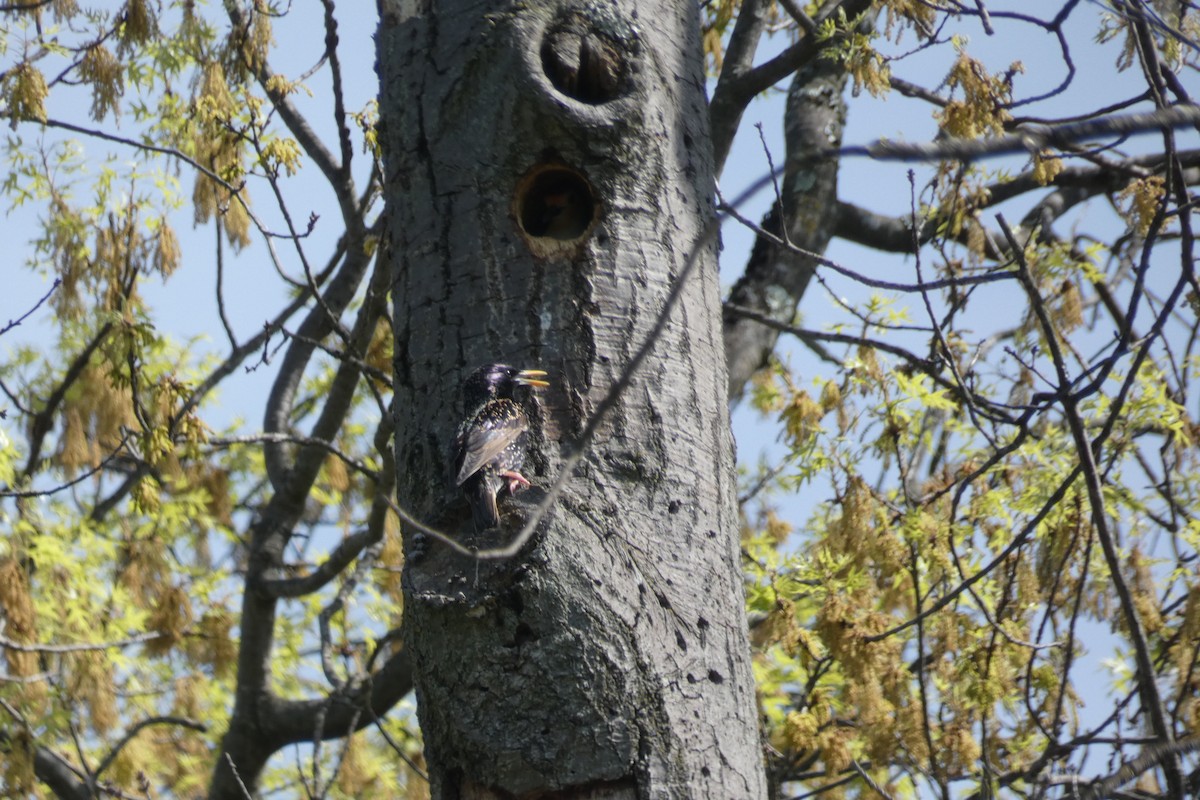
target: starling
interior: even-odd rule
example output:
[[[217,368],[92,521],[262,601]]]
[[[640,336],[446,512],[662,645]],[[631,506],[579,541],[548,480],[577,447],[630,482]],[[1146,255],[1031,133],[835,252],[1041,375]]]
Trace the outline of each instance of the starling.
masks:
[[[452,458],[456,485],[462,488],[471,507],[476,530],[480,532],[500,525],[496,496],[505,489],[511,494],[530,483],[520,472],[524,461],[528,417],[513,395],[518,385],[545,387],[549,382],[540,379],[547,374],[540,370],[521,370],[501,364],[490,364],[475,370],[465,381],[462,390],[466,417],[459,427],[452,446]]]

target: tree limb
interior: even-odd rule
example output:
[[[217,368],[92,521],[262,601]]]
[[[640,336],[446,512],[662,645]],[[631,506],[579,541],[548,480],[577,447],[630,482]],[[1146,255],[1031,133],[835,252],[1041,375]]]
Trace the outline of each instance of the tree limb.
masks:
[[[412,689],[412,663],[406,649],[402,647],[387,658],[382,667],[350,692],[328,698],[298,701],[277,701],[272,708],[272,733],[279,749],[289,744],[311,740],[319,714],[324,713],[324,733],[329,736],[343,736],[367,726],[376,718],[384,715]]]
[[[765,21],[746,24],[744,31],[738,31],[742,23],[741,16],[747,12],[743,7],[730,40],[731,50],[736,40],[739,45],[739,57],[731,69],[723,70],[713,91],[710,103],[710,123],[712,134],[715,174],[720,175],[745,109],[754,97],[814,60],[829,43],[808,34],[775,57],[756,67],[751,66],[757,42],[765,28]],[[853,19],[868,11],[874,0],[844,0],[836,3],[826,3],[812,21],[816,28],[843,11],[848,19]],[[753,42],[740,42],[742,37]]]
[[[341,267],[324,294],[321,303],[311,309],[291,339],[268,397],[263,424],[264,431],[270,435],[288,431],[294,396],[303,378],[304,372],[316,349],[314,342],[324,339],[332,330],[337,321],[333,316],[341,314],[353,298],[372,259],[372,255],[366,250],[364,241],[347,243],[348,250]],[[264,447],[265,466],[273,487],[278,492],[285,486],[292,467],[283,443],[265,442]]]
[[[1097,195],[1119,191],[1140,173],[1154,174],[1166,167],[1162,154],[1152,154],[1127,159],[1121,163],[1129,168],[1128,172],[1090,165],[1067,167],[1045,186],[1037,182],[1032,170],[1028,170],[1008,181],[992,184],[986,188],[987,199],[979,208],[988,208],[1028,192],[1051,187],[1077,190],[1069,195],[1065,194],[1041,207],[1055,218],[1071,206]],[[907,216],[888,216],[879,214],[846,201],[838,201],[835,236],[881,251],[912,253],[911,217]],[[1191,186],[1200,182],[1200,150],[1190,150],[1179,153],[1179,158],[1186,168],[1185,179]],[[931,219],[923,223],[919,238],[921,244],[931,241],[936,232],[936,226]],[[1047,218],[1040,216],[1028,222],[1046,224]]]
[[[746,0],[739,11],[726,49],[721,71],[710,102],[710,116],[713,140],[714,162],[714,173],[719,177],[740,121],[741,114],[748,100],[738,107],[738,101],[731,93],[729,87],[753,68],[753,61],[758,45],[768,25],[767,4],[761,0]]]
[[[786,152],[782,193],[763,221],[763,229],[777,235],[782,231],[782,239],[807,251],[823,254],[833,234],[837,215],[838,161],[813,159],[811,154],[840,141],[846,114],[844,88],[849,76],[841,66],[829,60],[820,60],[796,72],[788,94],[784,122]],[[765,237],[757,237],[745,270],[731,290],[728,303],[757,310],[783,322],[790,323],[809,283],[817,263],[791,249],[778,247]],[[753,373],[765,365],[775,347],[780,331],[744,316],[723,314],[723,332],[728,370],[728,398],[736,403]],[[780,225],[781,205],[784,224]]]
[[[1122,135],[1200,124],[1200,106],[1171,106],[1160,110],[1107,117],[1059,125],[1024,125],[1017,131],[1000,136],[978,139],[950,139],[924,143],[908,143],[879,140],[869,145],[827,149],[822,155],[827,158],[850,156],[863,156],[882,161],[927,161],[952,160],[971,161],[981,158],[1023,152],[1035,154],[1050,147],[1064,149],[1081,140],[1099,136]]]
[[[49,788],[59,800],[93,800],[93,795],[86,782],[76,772],[68,761],[47,748],[38,746],[34,750],[34,775]]]
[[[37,468],[43,443],[53,424],[54,417],[67,392],[85,370],[93,353],[98,349],[114,326],[111,322],[103,325],[74,359],[59,383],[30,423],[29,446],[30,450],[23,473],[26,477],[31,477]]]
[[[273,737],[275,699],[269,680],[278,598],[264,589],[266,580],[281,564],[285,546],[304,508],[304,502],[327,454],[321,447],[302,446],[284,484],[278,487],[251,529],[248,563],[241,616],[242,634],[240,638],[237,665],[237,691],[228,729],[222,741],[222,754],[230,756],[217,759],[208,797],[213,798],[241,798],[245,786],[254,791],[268,758],[277,747],[277,737]],[[330,441],[346,419],[361,372],[353,361],[344,361],[339,366],[324,406],[311,432],[317,441]],[[358,315],[351,336],[351,349],[365,349],[385,308],[388,283],[386,270],[380,267],[373,276],[366,299]]]

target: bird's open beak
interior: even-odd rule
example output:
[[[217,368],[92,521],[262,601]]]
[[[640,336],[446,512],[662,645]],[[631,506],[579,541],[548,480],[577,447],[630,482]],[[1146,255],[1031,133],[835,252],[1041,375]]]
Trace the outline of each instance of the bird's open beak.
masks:
[[[515,380],[519,383],[523,385],[539,387],[547,387],[550,385],[548,381],[541,379],[548,374],[542,370],[530,369],[532,370],[522,370],[516,375]]]

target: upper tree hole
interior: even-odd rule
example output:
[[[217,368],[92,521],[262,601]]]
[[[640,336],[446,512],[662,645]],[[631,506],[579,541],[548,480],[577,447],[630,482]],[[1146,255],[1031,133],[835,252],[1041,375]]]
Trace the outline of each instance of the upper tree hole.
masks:
[[[523,232],[529,237],[567,242],[573,242],[583,237],[591,227],[596,217],[597,209],[591,186],[582,174],[568,167],[552,164],[537,166],[519,182],[514,204],[517,219]]]
[[[624,92],[626,79],[626,58],[619,40],[597,29],[596,24],[576,12],[565,17],[548,30],[541,49],[541,58],[544,72],[552,84],[559,92],[584,103],[598,105],[614,99]]]

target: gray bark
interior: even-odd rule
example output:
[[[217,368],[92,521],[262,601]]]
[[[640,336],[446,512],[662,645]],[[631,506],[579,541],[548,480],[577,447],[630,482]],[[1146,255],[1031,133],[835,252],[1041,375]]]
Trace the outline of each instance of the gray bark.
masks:
[[[766,796],[740,579],[732,445],[727,414],[715,252],[703,234],[713,217],[711,159],[695,3],[439,3],[383,2],[379,43],[385,179],[395,309],[397,498],[409,510],[474,547],[503,545],[543,495],[592,413],[652,331],[697,242],[700,255],[652,352],[595,436],[591,449],[533,539],[516,558],[487,562],[459,556],[434,539],[421,548],[407,530],[405,645],[411,656],[434,798],[559,796],[734,799]],[[462,414],[457,388],[468,370],[489,360],[549,370],[552,387],[529,401],[534,427],[525,473],[535,487],[501,503],[503,530],[475,536],[469,511],[449,478],[447,446]]]
[[[764,218],[762,228],[778,236],[781,229],[786,232],[785,240],[804,250],[823,254],[833,234],[838,217],[837,188],[838,160],[819,156],[828,149],[840,147],[846,114],[844,91],[848,75],[839,62],[820,58],[801,69],[793,79],[788,96],[784,119],[786,152],[783,181],[780,191],[786,225],[780,226],[778,202]],[[816,267],[814,261],[760,237],[756,241],[744,273],[731,290],[729,301],[733,305],[756,310],[782,323],[790,324]],[[778,330],[727,311],[724,321],[724,336],[729,375],[728,390],[730,400],[739,400],[750,377],[767,363],[780,334]]]
[[[94,790],[85,780],[78,777],[71,764],[48,748],[38,746],[34,752],[34,771],[37,778],[60,800],[90,800],[97,795]],[[11,746],[8,736],[0,732],[0,744]]]

